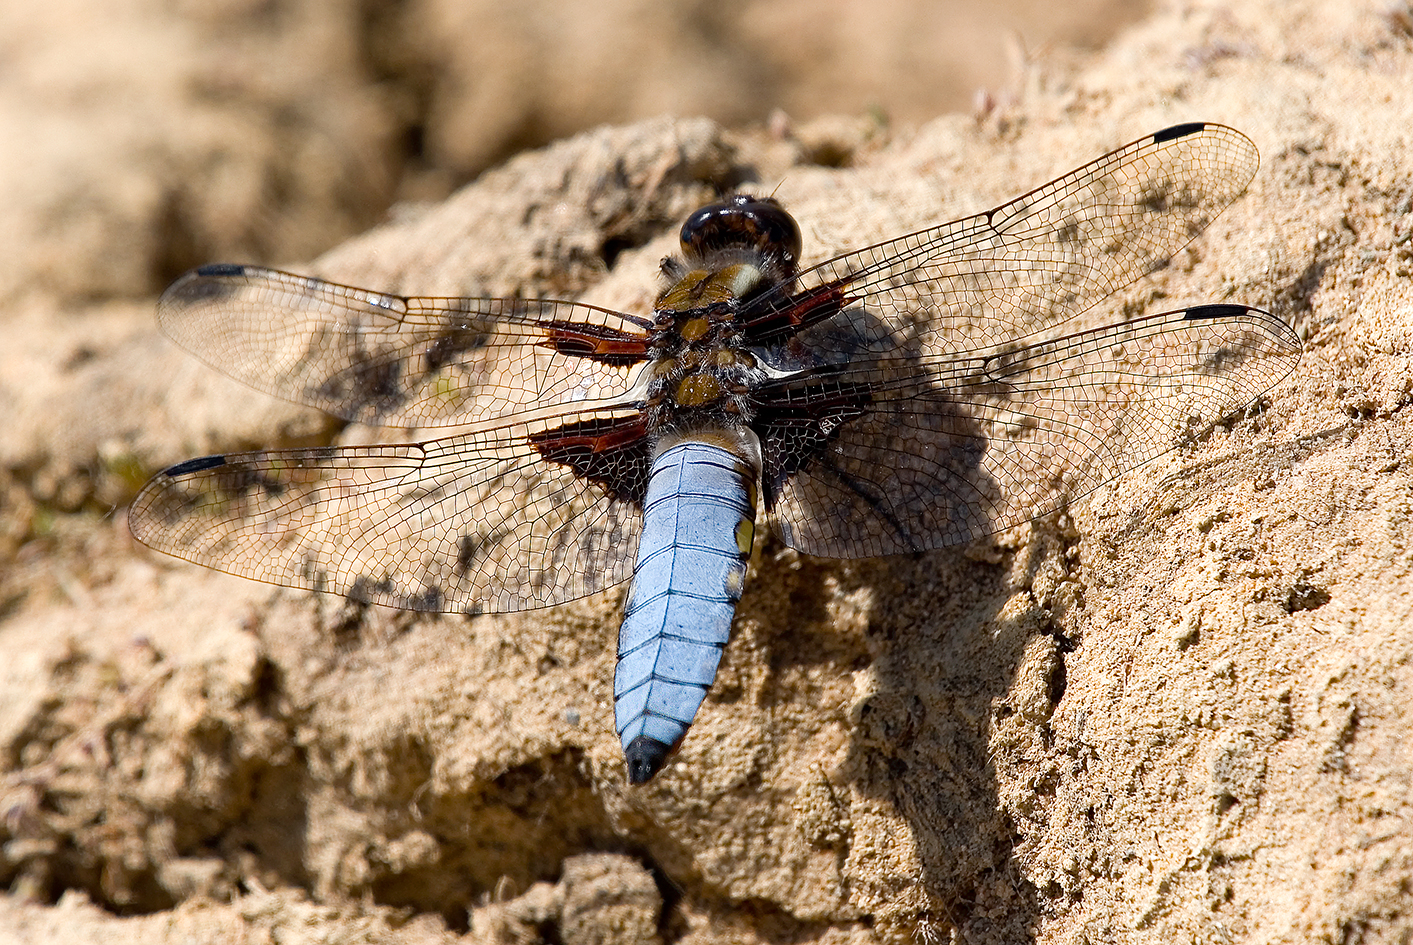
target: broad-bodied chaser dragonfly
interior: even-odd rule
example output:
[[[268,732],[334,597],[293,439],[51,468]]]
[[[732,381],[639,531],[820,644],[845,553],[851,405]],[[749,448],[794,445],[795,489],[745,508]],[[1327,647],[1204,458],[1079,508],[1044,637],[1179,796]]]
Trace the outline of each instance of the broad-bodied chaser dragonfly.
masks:
[[[898,237],[800,270],[801,232],[775,199],[740,195],[695,211],[681,228],[681,257],[662,261],[665,286],[650,314],[626,314],[570,301],[396,296],[240,264],[203,266],[177,280],[158,303],[162,329],[200,359],[257,389],[368,425],[461,428],[426,443],[279,450],[206,457],[172,465],[147,484],[130,508],[131,533],[153,549],[245,577],[411,610],[479,614],[551,606],[633,579],[621,626],[615,682],[616,722],[633,784],[651,779],[686,733],[715,675],[746,575],[758,507],[788,545],[812,556],[865,557],[912,553],[965,542],[1036,517],[1174,447],[1257,398],[1293,370],[1301,349],[1294,331],[1271,314],[1235,303],[1204,304],[1065,334],[1057,326],[1166,262],[1245,189],[1260,162],[1252,142],[1219,124],[1186,123],[1138,140],[993,210]]]

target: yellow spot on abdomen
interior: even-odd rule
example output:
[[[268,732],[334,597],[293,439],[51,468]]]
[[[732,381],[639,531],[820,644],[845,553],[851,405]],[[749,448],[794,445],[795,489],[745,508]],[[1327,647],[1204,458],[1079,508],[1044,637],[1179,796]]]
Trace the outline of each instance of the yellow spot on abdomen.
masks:
[[[754,528],[753,520],[744,517],[738,524],[736,531],[736,540],[739,551],[743,559],[749,557],[753,546]]]

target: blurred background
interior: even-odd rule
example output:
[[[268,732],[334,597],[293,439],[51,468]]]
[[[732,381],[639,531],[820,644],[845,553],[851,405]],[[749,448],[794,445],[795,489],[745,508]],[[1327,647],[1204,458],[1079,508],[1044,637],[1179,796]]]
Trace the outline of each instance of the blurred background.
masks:
[[[952,111],[984,111],[1016,95],[1034,63],[1058,70],[1079,50],[1097,47],[1146,12],[1148,0],[867,0],[526,0],[512,4],[482,0],[53,0],[0,5],[0,222],[9,247],[0,257],[0,304],[34,296],[61,303],[148,297],[186,268],[215,258],[285,263],[306,259],[385,218],[398,202],[438,200],[507,156],[593,126],[662,114],[708,116],[730,127],[767,122],[795,126],[827,114],[866,115],[885,133]]]

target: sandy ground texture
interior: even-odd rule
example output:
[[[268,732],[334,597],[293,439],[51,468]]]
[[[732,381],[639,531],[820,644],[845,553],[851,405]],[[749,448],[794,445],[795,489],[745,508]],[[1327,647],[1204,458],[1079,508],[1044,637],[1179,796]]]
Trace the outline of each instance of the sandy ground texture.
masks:
[[[510,161],[443,202],[415,207],[299,268],[372,287],[425,294],[551,294],[644,311],[682,215],[716,192],[746,182],[777,193],[802,222],[810,259],[998,203],[1144,133],[1194,118],[1233,124],[1259,144],[1264,164],[1248,192],[1170,265],[1115,297],[1108,315],[1234,300],[1274,310],[1306,340],[1301,367],[1243,416],[1053,515],[970,546],[903,559],[825,562],[762,539],[719,678],[678,756],[648,787],[628,788],[611,720],[612,665],[621,590],[546,611],[474,618],[409,615],[247,582],[150,555],[127,536],[124,506],[148,473],[187,456],[259,446],[394,439],[251,394],[158,336],[149,300],[79,304],[97,290],[10,291],[0,372],[0,568],[0,906],[0,942],[968,942],[1406,942],[1413,934],[1413,428],[1413,176],[1413,10],[1380,2],[1170,3],[1072,71],[1036,63],[1000,108],[891,131],[864,117],[733,133],[706,119],[661,119],[593,131]]]

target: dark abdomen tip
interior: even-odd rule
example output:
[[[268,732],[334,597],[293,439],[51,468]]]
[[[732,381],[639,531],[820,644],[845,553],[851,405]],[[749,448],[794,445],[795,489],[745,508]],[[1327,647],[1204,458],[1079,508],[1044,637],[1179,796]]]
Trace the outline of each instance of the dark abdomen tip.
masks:
[[[631,741],[625,750],[628,772],[628,779],[631,784],[642,784],[651,779],[664,764],[671,747],[663,742],[644,735],[639,735]]]

